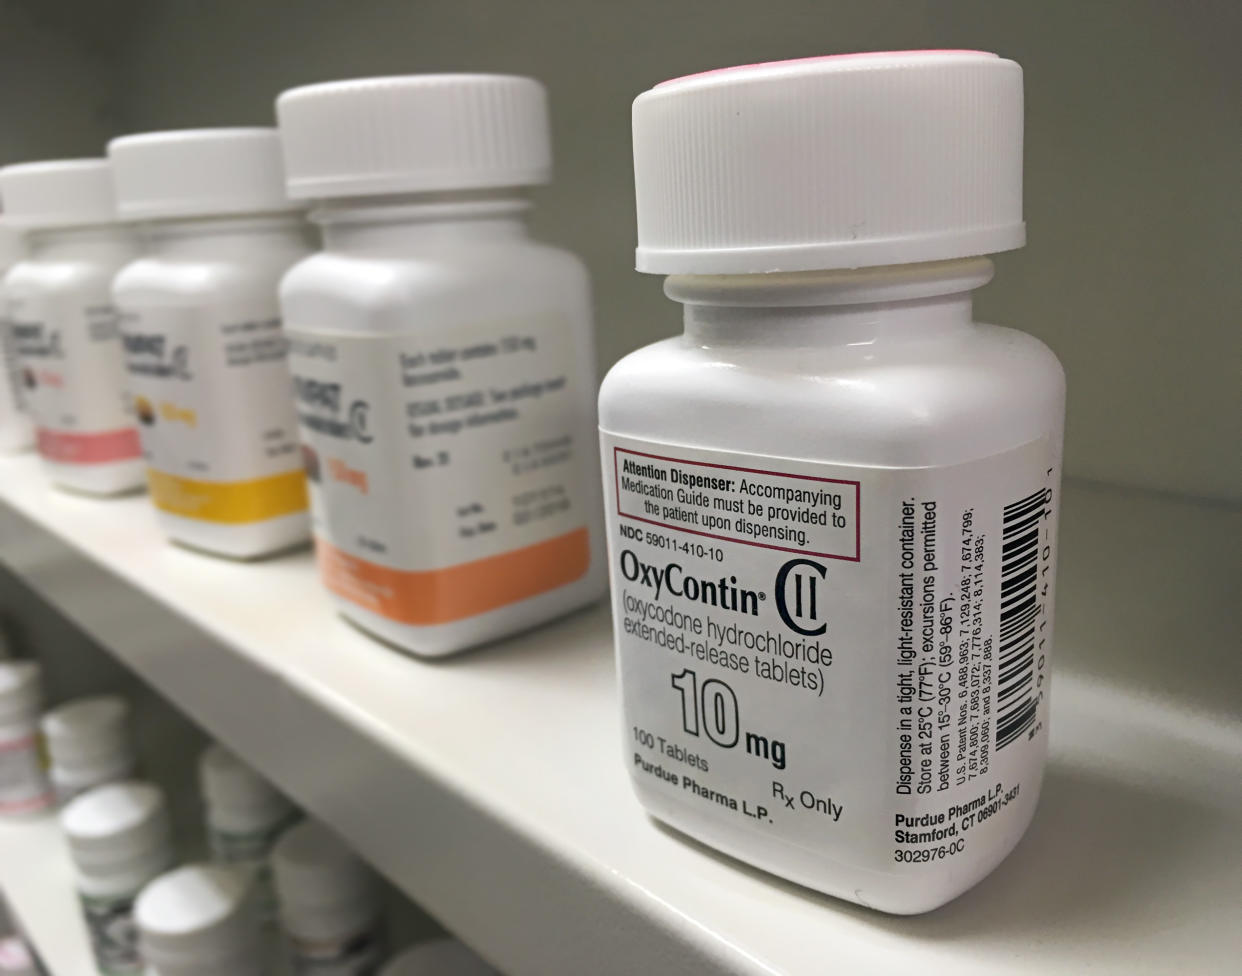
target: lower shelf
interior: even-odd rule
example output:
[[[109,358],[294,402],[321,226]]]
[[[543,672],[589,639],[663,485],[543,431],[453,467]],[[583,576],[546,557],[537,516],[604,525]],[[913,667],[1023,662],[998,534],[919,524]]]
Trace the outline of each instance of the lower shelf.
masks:
[[[0,822],[0,885],[13,915],[40,956],[50,976],[97,976],[85,927],[76,897],[72,866],[57,820],[49,815],[38,819]]]

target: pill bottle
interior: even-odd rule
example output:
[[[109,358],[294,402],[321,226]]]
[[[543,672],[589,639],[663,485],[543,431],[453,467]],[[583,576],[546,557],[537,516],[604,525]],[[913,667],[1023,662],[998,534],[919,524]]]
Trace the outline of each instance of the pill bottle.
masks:
[[[241,866],[194,864],[175,869],[151,882],[137,899],[135,914],[141,950],[149,968],[144,976],[268,976],[268,952],[254,903],[252,872]]]
[[[278,838],[301,815],[296,807],[278,790],[224,747],[214,743],[204,751],[199,761],[199,781],[205,808],[205,822],[208,845],[212,859],[218,863],[247,865],[254,871],[257,909],[265,922],[275,919],[275,899],[272,887],[270,860],[271,851]]]
[[[20,817],[45,811],[53,802],[38,725],[42,702],[39,666],[31,661],[0,661],[0,817]]]
[[[61,811],[60,820],[75,870],[76,881],[97,967],[102,976],[141,976],[144,970],[134,922],[135,900],[146,884],[170,868],[174,855],[165,798],[156,786],[135,780],[102,785],[75,798]]]
[[[381,971],[380,976],[498,976],[497,972],[461,942],[451,938],[440,938],[417,944],[392,959]]]
[[[28,449],[34,442],[34,433],[22,392],[21,373],[11,339],[9,321],[2,280],[4,274],[26,254],[23,237],[15,229],[4,224],[0,217],[0,453],[14,453]]]
[[[108,145],[120,217],[136,223],[143,254],[119,272],[113,286],[151,496],[168,537],[199,550],[236,558],[256,558],[286,549],[310,538],[307,500],[277,296],[278,278],[310,249],[306,222],[285,195],[279,140],[273,128],[223,128],[148,133],[114,139]]]
[[[1062,367],[1044,344],[1021,332],[973,321],[971,293],[993,277],[986,255],[1024,244],[1021,198],[1023,102],[1021,67],[988,53],[950,51],[851,55],[733,68],[666,82],[639,96],[632,109],[640,271],[665,275],[665,293],[684,306],[684,332],[626,356],[600,388],[600,422],[627,769],[640,799],[652,815],[713,847],[803,885],[895,914],[927,911],[957,896],[994,869],[1021,837],[1036,808],[1048,742],[1048,692],[1064,393]]]
[[[376,879],[370,869],[330,830],[314,820],[307,820],[287,830],[276,845],[272,858],[281,923],[295,976],[369,976],[377,971],[383,952],[383,936]]]
[[[544,88],[530,78],[484,75],[427,75],[320,84],[284,92],[276,103],[291,197],[315,202],[310,218],[323,229],[324,251],[296,265],[282,281],[281,296],[312,499],[312,517],[321,574],[343,614],[355,624],[397,646],[424,655],[448,654],[543,622],[601,597],[606,584],[598,476],[594,468],[594,360],[589,279],[577,257],[528,238],[526,189],[550,179],[550,141]]]
[[[126,394],[124,365],[116,313],[109,290],[116,271],[137,256],[131,232],[117,223],[110,169],[104,158],[11,165],[0,169],[0,194],[4,202],[3,224],[26,233],[28,255],[9,270],[3,282],[12,342],[21,372],[23,395],[36,429],[37,445],[51,479],[58,487],[105,496],[137,490],[145,483],[138,435]]]
[[[56,800],[62,806],[86,791],[104,784],[133,778],[137,768],[137,760],[129,723],[129,705],[119,696],[104,695],[82,698],[57,707],[44,715],[41,726],[50,762],[49,774]]]

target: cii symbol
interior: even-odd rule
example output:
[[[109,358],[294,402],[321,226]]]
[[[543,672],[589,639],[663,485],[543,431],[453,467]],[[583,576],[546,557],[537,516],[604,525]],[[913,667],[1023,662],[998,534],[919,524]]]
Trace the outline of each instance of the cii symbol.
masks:
[[[781,619],[794,632],[807,636],[817,636],[826,632],[826,623],[820,620],[821,593],[827,572],[826,566],[809,559],[797,558],[786,562],[778,572],[774,586],[776,603]]]

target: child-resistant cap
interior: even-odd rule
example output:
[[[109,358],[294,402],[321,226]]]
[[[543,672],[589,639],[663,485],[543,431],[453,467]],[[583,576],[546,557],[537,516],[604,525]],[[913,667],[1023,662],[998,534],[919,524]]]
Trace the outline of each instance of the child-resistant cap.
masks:
[[[379,909],[376,884],[372,872],[332,831],[316,821],[307,820],[285,832],[272,851],[272,866],[282,922],[289,933],[299,938],[334,939],[358,932],[375,919]]]
[[[110,166],[105,158],[25,163],[0,168],[0,197],[3,201],[3,223],[22,230],[112,223],[117,219]]]
[[[250,974],[262,957],[262,931],[253,896],[253,872],[242,866],[194,864],[165,873],[147,885],[136,901],[134,914],[143,958],[160,974],[200,973],[205,971]]]
[[[981,255],[1021,247],[1025,240],[1022,206],[1023,89],[1020,65],[987,52],[930,51],[842,55],[728,68],[664,82],[639,96],[632,107],[638,233],[637,270],[663,274],[731,274],[839,269],[920,262]]]
[[[297,205],[286,196],[279,136],[273,128],[221,128],[156,132],[119,137],[108,143],[119,214],[122,219],[136,220],[268,212],[294,209]]]
[[[271,784],[231,752],[218,744],[213,744],[203,751],[199,763],[200,788],[208,810],[208,818],[214,827],[225,830],[246,831],[263,829],[291,815],[294,809],[293,804]]]
[[[526,186],[549,182],[551,155],[546,93],[541,83],[527,77],[483,74],[431,74],[331,82],[296,88],[280,94],[276,106],[290,196],[299,199]]]
[[[7,724],[33,720],[41,709],[40,669],[36,663],[31,661],[0,661],[0,726]]]
[[[53,765],[72,768],[94,765],[114,757],[129,758],[132,754],[129,730],[129,708],[125,700],[117,696],[104,695],[85,698],[68,703],[50,711],[43,718],[41,724]]]
[[[170,849],[171,831],[163,792],[154,785],[135,780],[99,786],[70,801],[60,813],[60,821],[74,863],[85,873],[104,872]]]
[[[440,938],[421,943],[412,947],[389,962],[381,972],[379,976],[499,976],[495,970],[459,941],[449,938]]]

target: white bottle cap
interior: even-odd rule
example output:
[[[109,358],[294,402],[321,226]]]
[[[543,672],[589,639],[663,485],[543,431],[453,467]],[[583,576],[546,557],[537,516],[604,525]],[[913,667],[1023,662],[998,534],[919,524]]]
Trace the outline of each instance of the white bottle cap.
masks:
[[[0,198],[3,202],[3,222],[22,230],[111,223],[117,219],[110,166],[105,158],[26,163],[0,168]]]
[[[730,274],[838,269],[920,262],[980,255],[1020,247],[1025,243],[1022,203],[1023,90],[1021,68],[1015,62],[974,51],[929,51],[844,55],[729,68],[665,82],[639,96],[632,107],[638,230],[637,270],[662,274]]]
[[[171,858],[171,830],[163,791],[151,784],[134,780],[103,785],[87,792],[69,802],[60,814],[60,821],[73,861],[81,873],[94,876],[130,871],[137,865]]]
[[[265,829],[288,817],[295,809],[292,803],[265,779],[221,745],[213,744],[202,753],[199,763],[200,788],[206,805],[208,822],[215,828],[238,833]]]
[[[155,879],[139,894],[134,911],[143,958],[162,976],[179,976],[183,973],[228,973],[233,976],[263,971],[262,931],[253,896],[253,871],[237,866],[197,864],[176,869]]]
[[[329,940],[348,936],[361,931],[374,922],[379,912],[377,885],[372,872],[334,833],[317,821],[307,820],[286,831],[273,849],[272,864],[282,923],[287,932],[297,938]]]
[[[495,970],[459,941],[449,938],[440,938],[415,945],[390,961],[381,971],[380,976],[499,976]]]
[[[545,87],[527,77],[479,74],[432,74],[323,83],[289,90],[279,96],[276,105],[290,195],[300,199],[523,186],[546,183],[550,178],[551,152]]]
[[[124,219],[137,220],[283,211],[297,207],[286,195],[279,136],[273,128],[220,128],[156,132],[120,137],[108,143],[119,215]]]
[[[0,726],[35,720],[41,708],[40,670],[37,663],[30,661],[0,661]]]
[[[79,699],[53,709],[43,717],[41,725],[53,765],[69,769],[130,764],[135,760],[129,730],[129,705],[119,696],[104,695]]]
[[[7,269],[25,257],[27,251],[24,238],[20,231],[8,225],[0,217],[0,271]],[[8,657],[6,639],[0,630],[0,658]]]

